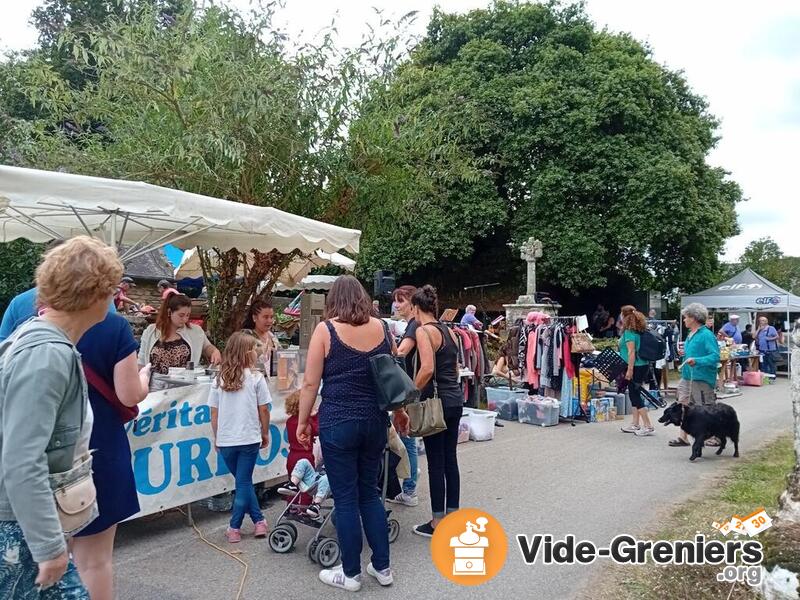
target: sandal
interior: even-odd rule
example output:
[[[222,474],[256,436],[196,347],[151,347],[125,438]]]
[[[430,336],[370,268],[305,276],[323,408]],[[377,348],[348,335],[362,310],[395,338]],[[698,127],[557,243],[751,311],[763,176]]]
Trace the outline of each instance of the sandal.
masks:
[[[674,447],[691,446],[688,442],[683,440],[679,438],[675,438],[677,439],[671,440],[667,443],[670,447]]]

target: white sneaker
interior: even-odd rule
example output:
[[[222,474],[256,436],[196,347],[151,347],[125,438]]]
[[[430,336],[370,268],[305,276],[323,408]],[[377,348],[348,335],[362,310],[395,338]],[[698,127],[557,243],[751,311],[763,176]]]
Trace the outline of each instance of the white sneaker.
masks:
[[[633,424],[621,427],[621,431],[625,433],[632,433],[636,434],[640,429],[638,426],[634,426]]]
[[[401,493],[393,498],[387,498],[387,502],[404,505],[410,507],[414,507],[418,506],[419,502],[417,495],[412,495],[404,493]]]
[[[367,573],[372,576],[375,577],[381,586],[387,586],[392,585],[393,581],[393,575],[390,567],[381,571],[375,569],[371,562],[369,562],[366,569]]]
[[[644,427],[646,428],[641,428],[635,432],[635,435],[641,437],[650,436],[654,435],[654,428],[650,427],[651,428]]]
[[[319,579],[324,583],[330,586],[354,592],[360,590],[362,584],[361,579],[361,575],[351,578],[344,575],[343,568],[341,565],[330,569],[321,570],[319,574]]]

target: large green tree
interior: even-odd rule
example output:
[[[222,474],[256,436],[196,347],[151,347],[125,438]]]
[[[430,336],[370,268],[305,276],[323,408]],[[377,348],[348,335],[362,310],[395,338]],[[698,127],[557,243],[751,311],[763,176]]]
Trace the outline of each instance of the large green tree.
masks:
[[[309,217],[323,216],[329,204],[331,179],[342,169],[345,125],[368,81],[380,80],[383,68],[395,53],[395,38],[369,39],[353,51],[337,51],[329,33],[316,44],[293,48],[283,33],[272,26],[270,9],[245,15],[226,8],[188,9],[176,14],[165,25],[162,12],[148,5],[129,15],[107,17],[101,27],[66,28],[57,43],[71,49],[74,65],[93,74],[77,87],[57,68],[58,64],[43,54],[16,64],[13,81],[39,111],[37,119],[14,121],[16,163],[77,173],[140,180],[244,203],[272,206]],[[208,254],[203,262],[210,288],[211,331],[219,341],[239,326],[248,300],[263,280],[274,281],[291,256],[242,250]],[[246,264],[246,277],[237,278],[237,271]]]
[[[447,269],[454,263],[472,260],[477,239],[497,238],[496,252],[507,252],[507,243],[518,245],[532,234],[542,239],[545,248],[541,266],[544,278],[574,290],[605,284],[610,274],[624,275],[640,286],[699,288],[711,281],[725,239],[737,232],[735,205],[741,198],[740,189],[722,170],[708,166],[705,159],[716,142],[716,123],[703,99],[690,89],[683,76],[655,62],[649,48],[628,36],[597,30],[580,6],[501,2],[460,16],[435,11],[423,40],[387,86],[375,92],[350,130],[349,146],[351,161],[343,208],[352,223],[367,223],[360,264],[363,272],[386,267],[408,272],[438,263]]]
[[[748,267],[777,285],[791,291],[796,292],[800,287],[800,258],[785,256],[779,245],[771,237],[765,237],[750,242],[743,252],[736,267],[737,271],[744,267]]]

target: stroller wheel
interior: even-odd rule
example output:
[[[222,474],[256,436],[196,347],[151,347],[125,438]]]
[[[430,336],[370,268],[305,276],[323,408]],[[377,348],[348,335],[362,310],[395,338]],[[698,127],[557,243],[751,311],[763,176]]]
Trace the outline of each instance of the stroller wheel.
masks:
[[[280,526],[288,529],[290,534],[292,538],[292,546],[296,543],[298,536],[298,532],[297,528],[294,523],[287,521],[280,523]]]
[[[294,539],[291,531],[285,524],[281,524],[270,532],[268,541],[272,550],[277,553],[288,553],[294,547]]]
[[[320,543],[325,538],[320,538],[312,537],[309,541],[307,545],[306,552],[308,557],[312,563],[317,563],[317,553],[318,547]]]
[[[340,548],[337,540],[330,538],[326,538],[320,542],[317,549],[317,561],[322,568],[326,569],[330,568],[338,563],[340,556]]]
[[[388,537],[389,543],[394,543],[397,539],[399,535],[400,530],[400,526],[399,522],[395,519],[388,519]]]

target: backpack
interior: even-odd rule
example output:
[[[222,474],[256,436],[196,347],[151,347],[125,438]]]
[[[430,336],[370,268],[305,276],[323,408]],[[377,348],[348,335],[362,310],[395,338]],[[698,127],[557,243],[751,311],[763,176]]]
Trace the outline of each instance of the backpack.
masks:
[[[666,348],[666,344],[664,338],[658,333],[648,329],[640,335],[639,358],[649,362],[656,362],[665,358]]]

